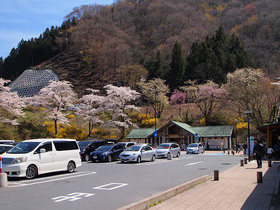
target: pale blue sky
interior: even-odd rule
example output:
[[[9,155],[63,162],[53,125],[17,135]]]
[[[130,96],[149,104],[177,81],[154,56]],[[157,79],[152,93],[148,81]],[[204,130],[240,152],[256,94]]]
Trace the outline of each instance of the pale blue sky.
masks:
[[[61,26],[65,16],[71,12],[73,8],[78,6],[85,5],[94,4],[109,5],[113,4],[114,0],[0,0],[0,57],[6,58],[9,54],[12,48],[16,48],[18,44],[22,39],[26,40],[37,37],[44,32],[46,28],[50,28],[52,26]]]

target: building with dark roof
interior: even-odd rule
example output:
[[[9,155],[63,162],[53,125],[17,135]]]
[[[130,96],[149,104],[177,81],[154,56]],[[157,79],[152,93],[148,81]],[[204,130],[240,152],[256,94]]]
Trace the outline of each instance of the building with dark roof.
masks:
[[[39,93],[40,90],[45,87],[49,85],[51,81],[58,81],[58,77],[51,69],[37,70],[33,70],[30,69],[26,70],[18,77],[11,83],[8,85],[11,89],[11,91],[15,91],[21,97],[31,97]]]

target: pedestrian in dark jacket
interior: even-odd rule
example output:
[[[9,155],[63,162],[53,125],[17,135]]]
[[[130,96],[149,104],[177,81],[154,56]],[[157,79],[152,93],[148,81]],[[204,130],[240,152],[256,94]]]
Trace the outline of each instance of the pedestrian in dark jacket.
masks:
[[[264,147],[261,143],[259,139],[257,142],[257,143],[254,148],[254,152],[256,155],[257,164],[258,168],[261,168],[262,166],[262,159],[265,153]]]

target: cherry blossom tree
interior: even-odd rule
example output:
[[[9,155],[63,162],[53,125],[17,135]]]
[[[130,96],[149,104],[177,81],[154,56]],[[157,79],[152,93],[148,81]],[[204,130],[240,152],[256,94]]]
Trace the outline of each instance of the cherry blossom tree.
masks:
[[[176,89],[175,89],[172,94],[170,98],[171,105],[172,104],[184,104],[186,99],[186,93],[183,92]]]
[[[28,99],[30,105],[41,107],[44,107],[48,118],[52,120],[54,120],[55,126],[55,132],[57,135],[57,123],[64,124],[68,124],[68,119],[66,118],[66,114],[67,113],[61,112],[65,110],[65,108],[73,106],[73,101],[74,103],[76,99],[76,95],[70,82],[66,81],[52,81],[49,85],[41,89],[38,95],[33,96],[33,97]]]
[[[24,98],[20,98],[16,92],[12,92],[8,86],[4,86],[11,81],[0,78],[0,122],[7,123],[9,123],[13,125],[18,125],[17,120],[18,116],[23,116],[22,108],[24,107]]]
[[[116,128],[120,130],[122,135],[121,137],[122,139],[125,135],[125,131],[130,128],[133,127],[137,127],[131,120],[128,115],[128,111],[139,111],[139,108],[134,105],[130,104],[140,97],[140,94],[136,91],[132,90],[128,87],[119,87],[109,84],[104,87],[106,91],[107,95],[101,103],[100,106],[104,111],[111,114],[112,115],[111,119],[104,123],[104,126],[109,127]]]
[[[251,117],[252,123],[258,126],[262,125],[266,123],[270,123],[274,121],[272,113],[276,110],[279,103],[279,90],[278,86],[272,84],[269,78],[265,76],[265,75],[261,69],[244,68],[242,69],[238,69],[234,72],[227,75],[227,82],[226,87],[230,95],[231,100],[236,101],[238,106],[237,110],[240,114],[248,110],[252,111]]]
[[[156,114],[156,118],[160,118],[165,107],[169,105],[169,103],[167,95],[169,92],[170,91],[168,86],[165,84],[165,80],[159,79],[160,78],[155,78],[155,79],[147,81],[147,82],[142,80],[142,81],[137,84],[140,86],[140,87],[142,95],[146,98],[147,101],[149,101]]]
[[[179,115],[181,118],[181,104],[185,104],[186,97],[186,93],[183,92],[176,89],[175,89],[172,94],[170,98],[170,103],[173,105],[179,104]]]
[[[99,90],[89,89],[86,90],[90,92],[90,93],[86,95],[79,99],[79,107],[78,105],[76,114],[82,117],[84,122],[88,123],[89,128],[89,132],[88,135],[89,137],[93,128],[93,124],[96,123],[103,123],[103,119],[102,121],[99,117],[100,110],[101,112],[102,110],[100,105],[102,101],[105,101],[105,96],[101,96],[97,95],[99,92]]]
[[[218,86],[217,84],[212,81],[208,81],[207,83],[200,85],[197,86],[197,90],[195,94],[195,97],[194,102],[201,112],[205,120],[206,125],[209,123],[211,118],[213,114],[219,110],[224,106],[223,102],[226,102],[227,96],[228,98],[228,93],[226,89],[223,88]]]

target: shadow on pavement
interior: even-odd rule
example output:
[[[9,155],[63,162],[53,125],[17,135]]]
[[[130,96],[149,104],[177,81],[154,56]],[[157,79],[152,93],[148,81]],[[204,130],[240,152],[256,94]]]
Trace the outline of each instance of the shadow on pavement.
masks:
[[[280,162],[278,161],[274,161],[272,165],[263,176],[262,183],[257,183],[257,173],[256,176],[256,183],[255,181],[256,186],[254,190],[248,198],[244,204],[241,209],[243,210],[260,209],[270,209],[270,207],[273,209],[280,209],[279,186],[279,177],[280,173],[279,172]],[[268,162],[262,162],[264,163],[262,164],[266,163]]]

